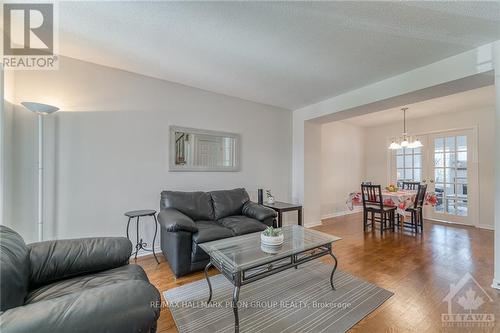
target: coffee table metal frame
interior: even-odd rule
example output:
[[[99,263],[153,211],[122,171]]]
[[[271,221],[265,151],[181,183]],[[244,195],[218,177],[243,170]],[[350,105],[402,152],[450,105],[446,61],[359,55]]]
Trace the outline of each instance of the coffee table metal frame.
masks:
[[[334,291],[333,277],[336,270],[338,262],[332,250],[332,243],[330,242],[307,250],[291,254],[284,257],[266,262],[266,263],[253,266],[234,272],[228,269],[228,265],[224,265],[223,261],[213,257],[210,254],[210,261],[205,268],[204,273],[209,289],[209,296],[207,304],[211,302],[212,296],[212,288],[208,274],[208,270],[213,266],[219,270],[234,286],[232,298],[232,305],[235,321],[235,333],[239,332],[239,322],[238,305],[240,289],[242,286],[288,269],[293,268],[297,269],[297,266],[318,258],[329,255],[333,258],[335,263],[330,276],[330,285]]]

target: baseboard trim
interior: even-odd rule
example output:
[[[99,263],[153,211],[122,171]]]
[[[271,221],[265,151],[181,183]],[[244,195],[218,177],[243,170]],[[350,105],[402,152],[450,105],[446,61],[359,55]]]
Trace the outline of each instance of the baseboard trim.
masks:
[[[479,228],[489,230],[494,231],[494,227],[490,225],[479,224],[478,226],[477,224],[477,228]]]
[[[321,217],[321,220],[337,217],[342,216],[349,215],[361,212],[363,211],[362,207],[356,207],[352,210],[347,210],[333,213],[325,215]]]
[[[500,291],[500,281],[499,281],[494,278],[492,282],[492,283],[491,287],[495,289],[499,289]]]

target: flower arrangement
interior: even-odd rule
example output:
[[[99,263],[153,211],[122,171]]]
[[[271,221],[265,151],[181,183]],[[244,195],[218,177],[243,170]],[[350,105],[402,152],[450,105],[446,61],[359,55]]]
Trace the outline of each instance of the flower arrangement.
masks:
[[[275,201],[274,197],[271,192],[270,190],[266,190],[266,196],[268,205],[269,204],[273,204]]]

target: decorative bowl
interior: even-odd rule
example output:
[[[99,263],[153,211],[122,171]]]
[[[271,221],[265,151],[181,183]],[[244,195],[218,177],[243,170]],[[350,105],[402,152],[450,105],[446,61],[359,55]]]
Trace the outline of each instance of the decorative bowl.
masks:
[[[393,187],[387,186],[385,189],[390,192],[396,192],[400,189],[397,187]]]
[[[281,234],[277,236],[267,236],[262,233],[261,234],[261,243],[262,245],[273,246],[277,246],[283,244],[284,240],[284,236],[285,235]]]

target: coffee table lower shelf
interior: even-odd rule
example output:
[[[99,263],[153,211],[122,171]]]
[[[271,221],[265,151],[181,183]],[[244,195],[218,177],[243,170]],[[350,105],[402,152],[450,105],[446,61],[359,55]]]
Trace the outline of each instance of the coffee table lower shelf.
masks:
[[[305,251],[300,252],[261,264],[240,270],[236,272],[230,271],[224,263],[210,256],[210,262],[206,265],[204,273],[209,289],[209,296],[207,304],[211,302],[212,296],[212,288],[208,274],[209,268],[213,266],[219,270],[234,286],[232,300],[232,305],[235,321],[235,332],[239,333],[239,322],[238,305],[240,288],[244,285],[261,279],[291,268],[297,268],[297,266],[318,258],[329,255],[333,258],[335,263],[330,276],[330,285],[334,291],[333,277],[336,270],[338,262],[332,250],[332,244],[328,243]]]

